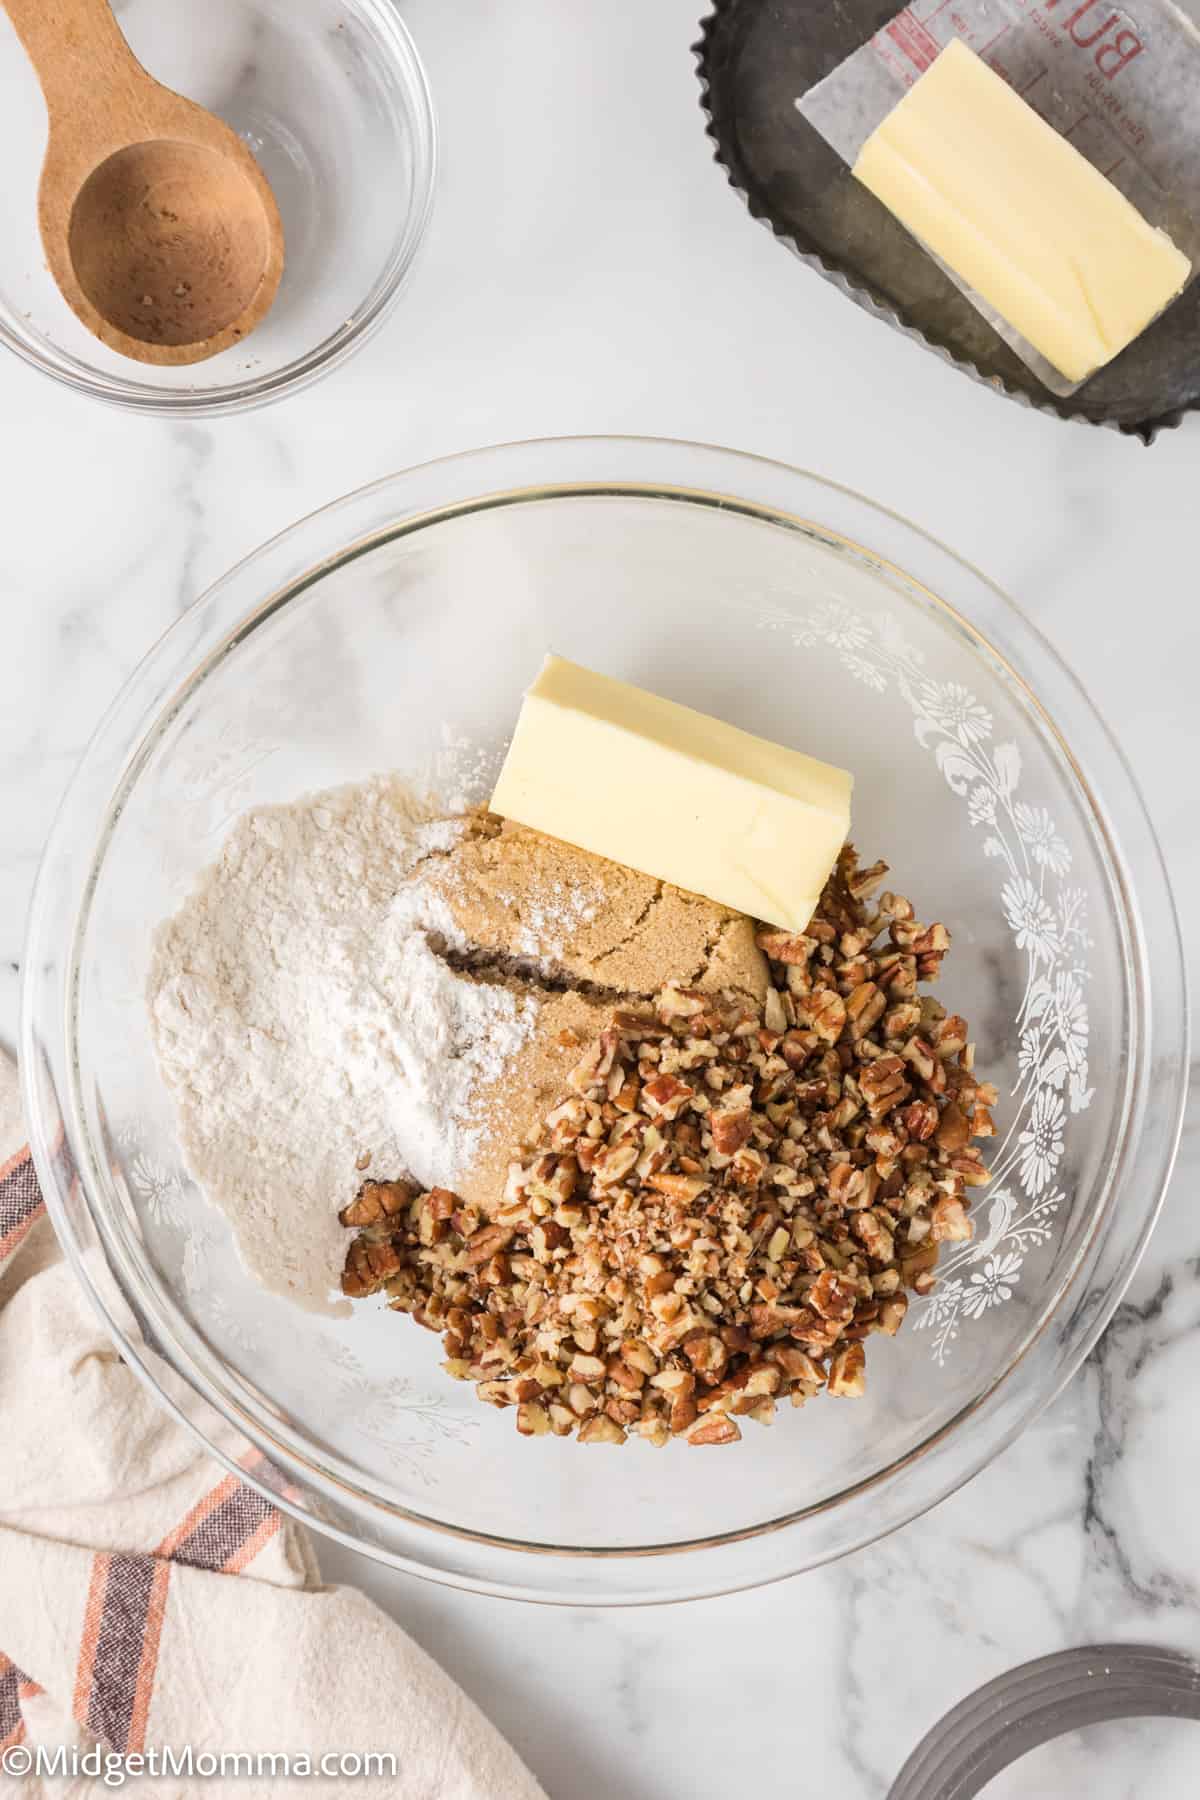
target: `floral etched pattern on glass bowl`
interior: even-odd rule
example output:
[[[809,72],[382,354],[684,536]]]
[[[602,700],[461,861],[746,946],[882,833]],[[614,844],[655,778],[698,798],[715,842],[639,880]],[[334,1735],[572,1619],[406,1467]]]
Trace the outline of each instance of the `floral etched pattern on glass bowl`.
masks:
[[[89,748],[52,835],[31,914],[23,1025],[25,1093],[39,1170],[60,1235],[131,1362],[226,1455],[230,1425],[267,1457],[255,1476],[318,1528],[393,1565],[464,1586],[533,1598],[615,1604],[677,1598],[763,1582],[835,1557],[908,1520],[970,1477],[1034,1417],[1074,1371],[1115,1307],[1153,1223],[1170,1168],[1184,1097],[1187,1025],[1179,931],[1155,839],[1122,758],[1067,670],[996,588],[914,527],[811,475],[720,450],[643,439],[509,445],[418,468],[336,503],[262,548],[194,605],[136,671]],[[259,1290],[240,1267],[225,1224],[188,1177],[149,1041],[142,991],[151,929],[178,905],[240,811],[379,771],[473,770],[483,798],[522,693],[547,647],[854,770],[854,837],[865,858],[886,857],[894,885],[955,937],[938,993],[971,1022],[980,1072],[1000,1089],[991,1187],[978,1191],[973,1241],[949,1247],[934,1293],[914,1304],[899,1338],[869,1342],[866,1397],[816,1400],[722,1451],[530,1441],[440,1370],[441,1344],[374,1300],[339,1318],[307,1314]]]

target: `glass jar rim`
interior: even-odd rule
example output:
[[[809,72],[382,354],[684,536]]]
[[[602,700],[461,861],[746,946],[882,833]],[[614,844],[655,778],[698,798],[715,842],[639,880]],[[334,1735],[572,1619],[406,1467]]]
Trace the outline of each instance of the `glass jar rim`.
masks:
[[[1125,1642],[1076,1647],[1024,1663],[975,1690],[936,1723],[913,1751],[889,1791],[888,1800],[971,1800],[1002,1772],[1044,1744],[1092,1725],[1123,1719],[1165,1717],[1200,1721],[1200,1663],[1180,1652]]]

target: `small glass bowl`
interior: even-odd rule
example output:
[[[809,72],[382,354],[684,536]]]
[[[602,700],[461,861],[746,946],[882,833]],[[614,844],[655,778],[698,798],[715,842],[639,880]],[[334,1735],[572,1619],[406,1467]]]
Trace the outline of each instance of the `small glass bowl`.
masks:
[[[478,451],[390,478],[303,521],[243,562],[184,615],[132,676],[88,749],[51,836],[35,893],[24,970],[22,1061],[28,1122],[41,1181],[60,1237],[132,1365],[232,1464],[247,1438],[263,1456],[250,1473],[306,1522],[396,1567],[492,1593],[585,1604],[628,1604],[696,1596],[764,1582],[830,1559],[907,1521],[968,1479],[1035,1417],[1078,1366],[1115,1308],[1157,1215],[1177,1140],[1187,1073],[1187,1011],[1179,930],[1155,838],[1130,775],[1084,693],[1023,616],[984,578],[911,525],[810,474],[712,448],[647,440],[567,440]],[[869,1342],[867,1394],[853,1402],[820,1397],[724,1451],[530,1440],[441,1370],[442,1344],[374,1299],[339,1319],[307,1313],[257,1287],[235,1256],[228,1226],[190,1179],[150,1041],[144,989],[152,928],[177,908],[241,811],[391,768],[418,780],[464,742],[485,772],[510,734],[520,694],[548,648],[854,770],[854,841],[892,864],[891,883],[955,937],[939,994],[972,1023],[981,1075],[1001,1090],[972,1242],[947,1245],[933,1294],[915,1301],[899,1337]]]
[[[382,323],[397,299],[429,219],[435,179],[436,133],[430,93],[420,58],[392,0],[130,0],[116,11],[131,48],[155,78],[209,108],[233,127],[257,157],[274,189],[286,235],[286,266],[277,298],[267,318],[244,342],[201,364],[175,368],[140,365],[101,345],[71,312],[46,268],[37,225],[37,189],[46,136],[45,110],[36,78],[10,25],[0,11],[0,89],[5,97],[3,131],[6,171],[0,190],[0,340],[31,364],[79,392],[137,411],[196,417],[250,409],[304,387],[338,365]]]

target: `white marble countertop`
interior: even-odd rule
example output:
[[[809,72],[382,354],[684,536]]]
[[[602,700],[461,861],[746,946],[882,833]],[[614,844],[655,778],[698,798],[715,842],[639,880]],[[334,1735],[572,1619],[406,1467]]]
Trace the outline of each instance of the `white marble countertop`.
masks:
[[[144,649],[210,581],[261,540],[325,500],[398,467],[486,441],[580,432],[648,433],[716,441],[810,467],[912,517],[1006,587],[1073,666],[1120,739],[1143,787],[1190,927],[1193,979],[1200,838],[1195,826],[1197,624],[1193,598],[1200,420],[1145,448],[1113,434],[1062,424],[1002,401],[863,315],[790,258],[752,221],[709,160],[691,58],[697,0],[404,1],[435,89],[445,145],[440,196],[429,239],[400,310],[360,356],[313,391],[253,416],[179,427],[125,416],[74,397],[7,356],[0,364],[4,509],[0,548],[0,1042],[14,1035],[24,913],[39,852],[61,789],[102,710]],[[981,1477],[928,1518],[835,1568],[724,1601],[622,1614],[526,1608],[445,1591],[329,1551],[323,1566],[375,1593],[508,1732],[556,1800],[709,1800],[739,1791],[774,1800],[809,1791],[855,1800],[881,1796],[919,1734],[969,1689],[1023,1659],[1112,1635],[1200,1650],[1200,1463],[1193,1396],[1200,1367],[1200,1228],[1193,1206],[1200,1138],[1193,1124],[1159,1230],[1136,1282],[1095,1356],[1045,1418]],[[1041,1761],[1003,1785],[1004,1794],[1192,1795],[1200,1747],[1187,1726],[1148,1725],[1101,1732],[1083,1762]]]

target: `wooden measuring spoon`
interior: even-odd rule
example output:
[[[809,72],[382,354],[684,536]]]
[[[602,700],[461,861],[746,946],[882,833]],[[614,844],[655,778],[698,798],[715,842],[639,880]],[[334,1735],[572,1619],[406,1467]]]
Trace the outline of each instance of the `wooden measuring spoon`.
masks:
[[[274,196],[258,164],[233,130],[207,110],[158,83],[143,70],[126,43],[106,0],[1,0],[37,72],[49,114],[49,135],[39,188],[39,227],[51,274],[76,315],[107,346],[139,362],[184,365],[203,360],[243,339],[261,321],[275,298],[284,262],[283,230]]]

